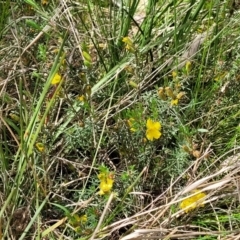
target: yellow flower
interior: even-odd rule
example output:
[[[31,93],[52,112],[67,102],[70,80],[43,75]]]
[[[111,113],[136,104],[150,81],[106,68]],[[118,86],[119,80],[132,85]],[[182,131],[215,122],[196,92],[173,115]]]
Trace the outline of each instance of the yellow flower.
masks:
[[[174,97],[171,101],[171,106],[178,105],[179,101],[185,94],[185,92],[182,92],[178,93],[176,97]]]
[[[131,39],[127,36],[123,38],[122,41],[123,42],[126,44],[131,45],[133,45],[133,43]]]
[[[128,37],[124,37],[122,40],[123,43],[124,41],[125,45],[126,50],[130,51],[131,52],[135,52],[135,50],[132,40],[127,36]]]
[[[58,84],[61,80],[61,75],[60,75],[57,73],[56,73],[53,78],[51,82],[52,85],[54,85]]]
[[[148,140],[153,141],[153,139],[159,139],[161,135],[160,129],[161,131],[161,126],[160,122],[155,122],[150,119],[148,119],[146,125],[147,128],[146,132],[146,136]]]
[[[131,118],[127,120],[127,122],[130,128],[130,131],[135,132],[136,132],[136,129],[134,128],[133,127],[135,119],[133,118]]]
[[[114,183],[113,179],[106,178],[106,180],[101,182],[100,183],[100,187],[99,185],[100,190],[99,194],[102,195],[106,194],[110,192],[113,186],[113,181]]]
[[[83,215],[79,216],[78,214],[74,214],[71,216],[69,216],[69,222],[72,227],[74,227],[74,229],[77,233],[78,232],[80,231],[82,226],[85,224],[86,224],[87,220],[87,215]]]
[[[36,145],[35,145],[39,152],[44,152],[45,149],[44,144],[40,143],[36,143]]]
[[[106,176],[106,174],[104,173],[100,173],[99,175],[98,173],[98,178],[100,181],[104,181]]]
[[[78,95],[78,100],[82,102],[86,101],[85,100],[85,96],[83,95],[79,96]]]
[[[177,99],[172,99],[171,102],[171,106],[178,105],[179,100],[176,98]]]
[[[114,181],[113,176],[111,173],[100,173],[98,176],[99,179],[100,181],[99,189],[100,188],[99,194],[101,195],[108,194],[111,192],[113,185]]]
[[[198,207],[204,207],[204,203],[203,203],[206,196],[206,194],[198,190],[195,190],[192,192],[194,195],[187,198],[183,200],[180,204],[180,208],[182,209],[187,213],[193,210]]]
[[[82,215],[81,218],[80,218],[82,223],[86,223],[87,221],[87,215]]]
[[[87,222],[87,215],[85,214],[80,216],[76,214],[75,213],[74,217],[77,222],[83,224]]]

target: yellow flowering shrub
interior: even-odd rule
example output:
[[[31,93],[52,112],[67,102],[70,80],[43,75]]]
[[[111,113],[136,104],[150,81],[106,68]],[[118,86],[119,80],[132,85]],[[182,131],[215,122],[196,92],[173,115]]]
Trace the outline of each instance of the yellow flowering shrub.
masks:
[[[146,125],[147,128],[146,133],[146,138],[151,141],[153,141],[155,139],[159,139],[161,136],[161,126],[160,122],[155,122],[150,119],[148,119]]]
[[[205,193],[198,190],[195,190],[191,193],[194,194],[194,195],[187,198],[183,200],[180,204],[180,208],[186,212],[184,213],[187,213],[197,208],[198,207],[203,207],[204,205],[203,203],[205,199],[206,195]]]

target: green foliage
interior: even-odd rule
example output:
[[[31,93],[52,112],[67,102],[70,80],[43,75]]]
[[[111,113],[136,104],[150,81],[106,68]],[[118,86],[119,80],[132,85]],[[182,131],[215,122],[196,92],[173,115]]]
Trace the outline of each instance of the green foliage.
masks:
[[[10,15],[10,5],[11,1],[9,0],[4,1],[0,2],[0,40],[1,40],[4,34],[4,29]]]
[[[0,219],[4,219],[0,234],[5,239],[24,239],[26,235],[34,233],[38,240],[44,237],[58,239],[60,231],[62,239],[119,239],[134,228],[147,227],[139,219],[147,212],[147,218],[154,218],[151,227],[159,226],[167,219],[173,219],[168,228],[178,228],[182,223],[181,216],[175,217],[179,209],[177,204],[178,192],[194,180],[207,176],[221,165],[219,159],[228,151],[234,149],[239,141],[239,59],[239,17],[234,11],[231,1],[143,1],[133,0],[116,2],[96,1],[82,1],[65,3],[60,1],[39,1],[25,0],[25,4],[6,1],[0,3],[0,104],[2,113],[0,117],[1,132],[0,151],[0,206]],[[230,229],[239,229],[238,207],[234,205],[230,221],[223,211],[213,211],[209,208],[200,209],[201,215],[194,212],[189,217],[183,216],[183,222],[191,227],[193,223],[198,227],[226,233]],[[21,215],[26,217],[23,229],[17,231],[12,219],[23,207],[28,209]],[[138,214],[136,221],[119,229],[114,225],[118,220],[130,219]],[[220,199],[214,208],[231,209],[229,201]],[[172,200],[176,201],[162,215],[157,213]],[[153,136],[149,141],[148,120],[152,125]],[[210,145],[212,151],[210,156],[203,155]],[[159,203],[160,208],[155,213],[152,208]],[[195,239],[212,239],[207,236],[200,236]],[[165,193],[166,189],[171,189],[170,196]],[[57,75],[59,81],[52,82]]]

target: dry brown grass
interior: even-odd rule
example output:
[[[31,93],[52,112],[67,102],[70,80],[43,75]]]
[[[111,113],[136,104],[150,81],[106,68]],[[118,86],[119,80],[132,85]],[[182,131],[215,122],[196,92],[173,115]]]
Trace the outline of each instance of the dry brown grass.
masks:
[[[170,185],[168,189],[155,199],[144,209],[131,217],[116,222],[104,228],[99,234],[100,237],[102,235],[109,236],[123,227],[130,227],[129,233],[128,233],[120,240],[141,239],[194,239],[201,236],[208,236],[213,237],[216,239],[240,239],[240,231],[234,228],[221,231],[222,222],[217,222],[218,216],[215,211],[224,203],[226,198],[231,198],[231,204],[239,204],[240,198],[240,179],[239,175],[240,169],[239,158],[239,154],[235,154],[229,157],[224,160],[224,156],[217,159],[212,163],[212,166],[217,166],[211,174],[204,177],[202,173],[197,176],[193,174],[193,169],[196,173],[199,167],[205,161],[205,157],[212,151],[209,148],[202,156],[202,157],[198,159],[177,179]],[[185,199],[184,195],[188,194],[189,195],[193,189],[198,189],[202,192],[206,193],[206,197],[204,203],[204,208],[200,208],[192,213],[188,214],[178,207],[180,202]],[[191,224],[191,220],[202,212],[216,214],[216,221],[219,226],[219,231],[214,231],[210,229]],[[186,185],[179,189],[180,181],[185,175],[192,176],[192,178]],[[218,164],[222,161],[229,164],[220,165]],[[240,148],[238,148],[228,152],[234,152]],[[230,163],[229,163],[229,159],[236,159]],[[177,209],[174,213],[172,206]],[[231,209],[228,209],[229,213],[230,215]],[[231,226],[231,219],[229,223]]]

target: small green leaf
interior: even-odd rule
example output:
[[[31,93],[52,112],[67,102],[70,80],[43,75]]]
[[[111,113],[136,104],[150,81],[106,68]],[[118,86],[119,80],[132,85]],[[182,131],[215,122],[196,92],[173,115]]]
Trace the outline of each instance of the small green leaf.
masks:
[[[42,27],[35,22],[35,21],[28,19],[26,21],[26,25],[27,25],[32,28],[36,30],[42,30]]]

